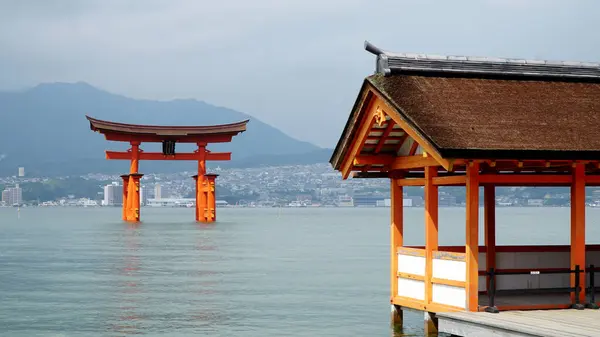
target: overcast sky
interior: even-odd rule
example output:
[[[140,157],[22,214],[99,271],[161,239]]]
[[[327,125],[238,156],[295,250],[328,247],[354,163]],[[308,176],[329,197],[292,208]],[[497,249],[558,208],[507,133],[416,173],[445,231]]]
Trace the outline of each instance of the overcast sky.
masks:
[[[362,49],[365,38],[382,49],[401,52],[553,59],[557,60],[600,61],[600,1],[505,0],[439,1],[313,0],[239,0],[235,1],[123,0],[72,1],[44,0],[0,0],[0,90],[18,89],[44,82],[69,82],[84,81],[108,91],[136,98],[160,99],[193,98],[245,112],[283,130],[294,137],[328,147],[335,145],[364,77],[373,73],[375,57]]]

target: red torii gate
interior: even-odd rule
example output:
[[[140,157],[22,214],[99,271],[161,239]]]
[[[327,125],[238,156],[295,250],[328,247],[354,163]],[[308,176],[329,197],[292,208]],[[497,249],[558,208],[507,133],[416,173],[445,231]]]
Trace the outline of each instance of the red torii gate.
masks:
[[[196,221],[205,222],[214,222],[216,218],[215,181],[217,174],[206,174],[206,160],[213,160],[227,161],[231,159],[231,152],[211,152],[205,148],[210,143],[219,143],[230,142],[233,136],[245,131],[248,120],[230,124],[206,126],[159,126],[126,124],[100,120],[87,116],[91,130],[104,134],[106,140],[113,141],[129,142],[132,147],[125,152],[113,151],[106,151],[106,159],[111,160],[131,160],[129,174],[121,176],[123,180],[123,220],[133,222],[140,222],[140,180],[143,174],[139,173],[139,160],[191,160],[198,161],[198,174],[192,177],[196,180]],[[196,143],[198,148],[192,153],[175,153],[175,143]],[[154,152],[145,152],[139,148],[142,142],[154,142],[162,143],[162,153]]]

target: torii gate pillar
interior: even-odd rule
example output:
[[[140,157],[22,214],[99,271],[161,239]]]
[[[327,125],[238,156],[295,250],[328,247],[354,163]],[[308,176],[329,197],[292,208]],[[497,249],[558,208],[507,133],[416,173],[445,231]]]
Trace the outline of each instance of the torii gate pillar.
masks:
[[[203,221],[208,222],[212,222],[216,221],[216,186],[215,182],[218,175],[216,174],[206,174],[204,181],[204,187],[206,195],[206,203]]]
[[[124,220],[131,222],[140,222],[140,180],[143,175],[144,174],[134,173],[129,175],[129,179],[127,193],[127,202],[126,219]]]
[[[215,181],[218,176],[217,174],[206,174],[204,175],[195,175],[191,178],[194,178],[196,187],[196,221],[200,222],[209,223],[216,221],[216,196],[215,192],[216,190]]]
[[[123,181],[122,202],[122,220],[126,221],[127,219],[127,204],[129,176],[129,174],[125,174],[127,175],[121,175],[121,177]]]

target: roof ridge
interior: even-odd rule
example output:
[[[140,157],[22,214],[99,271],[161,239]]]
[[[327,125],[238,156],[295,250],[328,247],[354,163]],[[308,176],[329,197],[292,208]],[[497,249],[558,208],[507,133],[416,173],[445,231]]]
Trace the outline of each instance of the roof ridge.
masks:
[[[415,53],[398,53],[385,51],[376,47],[365,40],[365,50],[377,55],[376,72],[381,73],[387,76],[393,73],[412,72],[434,72],[438,73],[471,74],[515,75],[537,77],[600,78],[600,62],[557,61],[549,60],[493,57],[446,55]]]

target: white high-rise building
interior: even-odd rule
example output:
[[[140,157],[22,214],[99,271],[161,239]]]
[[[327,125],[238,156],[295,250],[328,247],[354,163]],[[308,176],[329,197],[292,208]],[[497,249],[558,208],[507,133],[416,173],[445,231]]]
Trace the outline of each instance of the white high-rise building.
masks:
[[[122,186],[116,183],[112,183],[112,184],[104,186],[104,198],[101,205],[108,206],[113,206],[122,204],[123,200],[122,199]]]
[[[153,193],[154,193],[153,189],[149,186],[145,185],[143,185],[140,190],[140,201],[141,205],[147,205],[148,203],[148,199],[153,197]]]
[[[15,187],[16,188],[12,188],[12,197],[13,205],[21,205],[23,200],[22,199],[22,187],[21,189],[17,183]]]
[[[155,187],[155,191],[154,198],[157,199],[162,199],[162,193],[160,184],[156,184]]]
[[[23,202],[22,197],[22,187],[21,189],[17,183],[14,188],[6,188],[2,193],[2,200],[5,205],[9,206],[18,205],[22,205]]]

